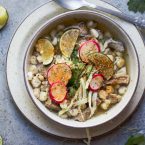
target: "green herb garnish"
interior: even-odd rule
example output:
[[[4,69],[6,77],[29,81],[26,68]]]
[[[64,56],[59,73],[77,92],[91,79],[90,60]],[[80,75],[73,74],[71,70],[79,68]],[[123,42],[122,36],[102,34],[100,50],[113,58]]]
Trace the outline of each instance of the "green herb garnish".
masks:
[[[124,145],[145,145],[145,136],[142,134],[135,134],[137,135],[133,135],[130,137],[129,138],[126,144]]]
[[[131,11],[138,12],[138,11],[142,13],[145,12],[145,0],[129,0],[128,5],[129,10]]]

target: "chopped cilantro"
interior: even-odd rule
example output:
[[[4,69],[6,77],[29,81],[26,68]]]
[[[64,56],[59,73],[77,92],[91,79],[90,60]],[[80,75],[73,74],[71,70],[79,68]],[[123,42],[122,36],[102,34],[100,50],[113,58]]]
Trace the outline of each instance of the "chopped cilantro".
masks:
[[[138,12],[138,11],[142,13],[145,12],[145,0],[129,0],[128,5],[129,10],[131,11]]]
[[[130,137],[129,138],[126,144],[124,145],[145,145],[145,136],[142,134],[135,134],[137,135],[133,135]]]

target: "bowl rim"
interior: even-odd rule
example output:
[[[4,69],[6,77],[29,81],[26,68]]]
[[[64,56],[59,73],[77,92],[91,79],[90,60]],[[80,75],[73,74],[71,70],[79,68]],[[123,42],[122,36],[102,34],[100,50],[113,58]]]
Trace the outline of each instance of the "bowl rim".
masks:
[[[56,17],[51,18],[44,23],[39,29],[38,27],[38,31],[37,31],[33,34],[32,38],[27,47],[23,61],[23,71],[24,81],[26,88],[27,91],[31,99],[35,105],[38,109],[42,113],[47,117],[52,120],[62,125],[69,126],[67,127],[80,128],[86,128],[100,125],[108,122],[118,116],[127,106],[134,95],[138,85],[140,73],[140,64],[138,54],[135,46],[132,41],[130,37],[121,26],[114,21],[110,18],[104,14],[100,13],[96,11],[90,10],[74,10],[76,11],[72,11],[64,12],[55,16]],[[112,23],[125,34],[128,38],[134,49],[135,54],[137,62],[137,68],[138,68],[136,80],[136,84],[131,96],[129,100],[120,111],[119,111],[114,115],[108,119],[107,119],[104,121],[100,122],[96,124],[92,123],[94,124],[85,125],[81,125],[82,122],[78,122],[80,123],[80,126],[75,126],[74,124],[66,123],[68,124],[63,123],[63,121],[65,119],[60,118],[60,120],[57,120],[52,117],[45,112],[44,110],[39,107],[33,98],[29,89],[28,84],[27,86],[27,81],[28,81],[26,77],[27,76],[26,71],[26,63],[27,63],[26,59],[28,55],[29,49],[31,48],[34,41],[41,32],[43,30],[48,26],[50,22],[54,22],[56,19],[60,19],[62,17],[66,16],[70,14],[76,14],[78,13],[84,13],[95,14],[99,17],[101,17]],[[48,111],[50,111],[49,108]],[[67,120],[66,118],[65,120]],[[60,121],[61,119],[62,121]],[[83,123],[85,123],[84,121]]]

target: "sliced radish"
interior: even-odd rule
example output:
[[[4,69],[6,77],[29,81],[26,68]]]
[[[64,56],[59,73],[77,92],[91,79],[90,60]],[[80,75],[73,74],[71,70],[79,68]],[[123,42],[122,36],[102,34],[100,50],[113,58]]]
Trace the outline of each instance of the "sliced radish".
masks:
[[[91,91],[96,91],[101,88],[103,84],[103,80],[104,80],[102,75],[100,74],[95,74],[92,79],[90,83],[89,88]]]
[[[72,73],[70,68],[67,64],[63,63],[58,63],[60,64],[56,64],[52,66],[52,67],[48,69],[47,78],[48,76],[48,81],[50,85],[56,82],[61,82],[65,84],[66,86],[68,82],[72,75]]]
[[[99,76],[103,78],[104,80],[104,76],[102,74],[94,73],[93,76],[93,78],[97,76]]]
[[[66,84],[64,84],[61,82],[57,82],[55,83],[54,83],[50,86],[49,93],[51,100],[55,102],[55,103],[59,103],[58,104],[63,102],[66,98],[67,93],[67,89],[65,85]]]
[[[95,40],[90,40],[85,42],[81,45],[81,46],[79,50],[79,55],[82,61],[88,63],[89,62],[88,57],[89,54],[92,53],[100,52],[100,47],[99,43]]]

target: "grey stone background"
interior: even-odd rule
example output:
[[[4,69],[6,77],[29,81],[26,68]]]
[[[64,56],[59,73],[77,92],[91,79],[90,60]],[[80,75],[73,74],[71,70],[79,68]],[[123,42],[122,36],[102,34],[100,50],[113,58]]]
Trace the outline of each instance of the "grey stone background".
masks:
[[[6,56],[10,41],[16,29],[23,19],[33,10],[44,3],[45,3],[49,0],[0,0],[0,4],[7,8],[10,16],[9,22],[7,26],[0,32],[0,136],[2,136],[4,141],[4,145],[69,145],[84,145],[83,141],[74,140],[70,140],[49,135],[47,135],[36,128],[27,120],[23,116],[17,108],[13,102],[7,85],[5,67],[6,69]],[[134,114],[131,117],[131,118],[114,131],[108,134],[101,137],[96,138],[92,140],[92,145],[109,145],[107,144],[116,145],[124,145],[128,137],[132,134],[140,131],[145,132],[145,98],[144,98]],[[124,12],[144,17],[145,19],[145,15],[138,14],[140,13],[134,14],[133,12],[129,12],[127,8],[127,0],[104,0],[117,7]]]

